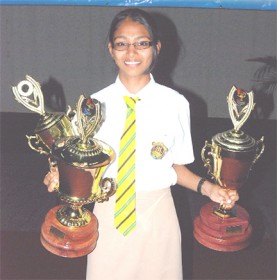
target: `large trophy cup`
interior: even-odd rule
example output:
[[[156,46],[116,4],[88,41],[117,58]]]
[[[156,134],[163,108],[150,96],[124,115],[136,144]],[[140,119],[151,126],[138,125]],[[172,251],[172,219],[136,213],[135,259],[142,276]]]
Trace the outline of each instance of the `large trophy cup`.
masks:
[[[74,120],[78,133],[78,137],[74,132],[72,122],[66,115],[62,114],[55,115],[44,113],[43,96],[38,83],[29,76],[26,76],[27,80],[20,82],[17,87],[13,87],[13,91],[16,97],[16,100],[23,104],[25,107],[41,114],[41,119],[35,132],[35,136],[28,137],[28,142],[30,147],[40,153],[47,154],[51,168],[58,166],[60,182],[56,190],[60,199],[63,203],[51,209],[46,216],[43,224],[41,228],[41,235],[40,239],[43,246],[49,251],[59,256],[72,258],[86,255],[95,249],[98,237],[98,222],[96,217],[88,210],[83,206],[92,202],[103,202],[108,200],[115,192],[115,183],[113,179],[109,178],[102,178],[103,174],[108,166],[114,159],[114,153],[111,147],[105,143],[92,137],[95,131],[99,127],[102,118],[101,113],[101,105],[97,100],[80,96],[76,110],[76,117]],[[51,115],[54,121],[48,122],[49,115]],[[64,117],[66,120],[66,126],[64,123]]]
[[[244,185],[253,166],[263,152],[264,148],[263,137],[257,141],[242,131],[241,128],[250,115],[254,107],[254,101],[253,92],[246,92],[233,86],[227,98],[229,111],[234,127],[233,129],[220,133],[213,136],[211,145],[207,140],[201,154],[204,165],[208,170],[208,173],[215,182],[223,188],[238,190]],[[200,214],[194,221],[194,236],[197,241],[203,245],[213,250],[229,252],[241,250],[249,245],[252,231],[252,227],[250,223],[249,215],[243,207],[236,205],[231,209],[227,209],[217,203],[211,202],[201,207]]]

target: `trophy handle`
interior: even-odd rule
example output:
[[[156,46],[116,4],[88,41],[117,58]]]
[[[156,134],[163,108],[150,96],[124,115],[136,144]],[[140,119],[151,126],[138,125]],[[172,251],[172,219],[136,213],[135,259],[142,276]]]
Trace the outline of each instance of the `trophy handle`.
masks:
[[[208,172],[209,175],[213,178],[215,177],[212,171],[211,159],[206,156],[211,156],[212,154],[211,150],[212,146],[208,141],[205,141],[205,144],[203,148],[202,147],[201,156],[202,160],[204,164],[204,167],[207,168]],[[209,150],[209,151],[207,150],[208,148]]]
[[[36,134],[35,136],[30,136],[26,135],[26,136],[28,140],[28,144],[31,149],[41,154],[49,155],[50,153],[49,149],[43,142],[40,137]],[[40,145],[42,144],[43,146]]]
[[[104,166],[97,168],[94,177],[94,179],[92,187],[92,196],[91,194],[90,200],[98,202],[103,202],[108,200],[110,196],[111,196],[115,193],[116,185],[115,180],[111,178],[102,178],[102,176],[107,166]]]
[[[264,151],[265,146],[264,143],[264,137],[261,137],[261,139],[257,141],[257,145],[256,154],[254,159],[251,165],[250,169],[251,171],[253,167],[256,162],[260,157]]]
[[[116,190],[116,184],[114,179],[112,178],[105,177],[107,178],[102,178],[101,182],[100,183],[101,190],[102,190],[104,194],[108,197],[112,196],[114,194]]]

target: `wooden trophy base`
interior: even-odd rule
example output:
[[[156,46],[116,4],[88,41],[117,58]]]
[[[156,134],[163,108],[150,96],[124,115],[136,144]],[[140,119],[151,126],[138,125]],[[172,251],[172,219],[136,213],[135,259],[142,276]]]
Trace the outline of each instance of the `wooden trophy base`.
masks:
[[[63,206],[59,205],[51,209],[47,214],[44,222],[41,228],[41,232],[40,239],[42,244],[47,250],[56,255],[63,257],[67,257],[72,258],[84,256],[90,253],[95,249],[98,237],[98,222],[96,216],[89,212],[89,214],[91,217],[91,221],[87,225],[79,227],[70,227],[62,225],[56,218],[56,214],[57,210]]]
[[[194,220],[194,236],[197,241],[206,247],[214,250],[228,252],[238,251],[248,246],[249,244],[252,231],[252,227],[249,221],[249,216],[246,210],[237,204],[232,210],[232,216],[225,218],[220,217],[214,213],[214,210],[218,208],[218,203],[210,202],[202,207],[200,211],[200,215]]]

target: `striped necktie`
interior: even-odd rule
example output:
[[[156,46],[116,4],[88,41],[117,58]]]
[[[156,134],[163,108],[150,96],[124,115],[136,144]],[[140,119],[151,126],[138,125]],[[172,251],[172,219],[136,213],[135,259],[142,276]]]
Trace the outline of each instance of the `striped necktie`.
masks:
[[[120,140],[120,150],[118,158],[118,169],[117,182],[116,199],[114,219],[115,228],[125,236],[131,232],[135,228],[136,224],[136,203],[135,180],[135,163],[136,141],[136,114],[135,107],[136,103],[139,99],[126,96],[124,97],[127,107],[127,112],[125,125],[123,133]]]

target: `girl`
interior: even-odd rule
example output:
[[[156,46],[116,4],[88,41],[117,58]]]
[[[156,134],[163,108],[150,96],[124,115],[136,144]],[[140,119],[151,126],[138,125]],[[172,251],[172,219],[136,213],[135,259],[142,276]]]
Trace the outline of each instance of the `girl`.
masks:
[[[237,191],[223,189],[191,172],[186,166],[194,160],[190,129],[190,118],[189,105],[186,99],[174,90],[156,83],[151,73],[162,46],[153,20],[147,12],[136,8],[132,8],[120,12],[113,20],[110,27],[108,49],[110,54],[118,68],[118,76],[115,83],[92,95],[105,105],[105,119],[96,137],[113,147],[117,155],[117,159],[108,169],[105,176],[116,178],[118,186],[116,195],[112,196],[108,202],[95,204],[94,212],[99,222],[99,237],[96,249],[88,256],[87,269],[87,280],[111,280],[115,279],[126,280],[139,279],[143,280],[182,279],[181,242],[179,225],[170,189],[170,185],[178,184],[194,191],[198,191],[212,200],[221,203],[227,207],[232,207],[238,199]],[[128,176],[130,188],[127,190],[118,177],[121,171],[118,171],[121,163],[120,148],[120,141],[125,124],[127,107],[131,107],[125,103],[125,96],[130,97],[135,109],[129,109],[136,112],[136,137],[135,152],[132,157],[135,162],[135,170]],[[115,202],[121,199],[118,194],[122,195],[135,190],[131,200],[135,206],[126,215],[123,222],[116,222],[115,217],[119,212]],[[53,190],[58,179],[58,172],[52,172],[46,176],[44,182],[48,186],[49,192]],[[133,173],[135,180],[131,179]]]

